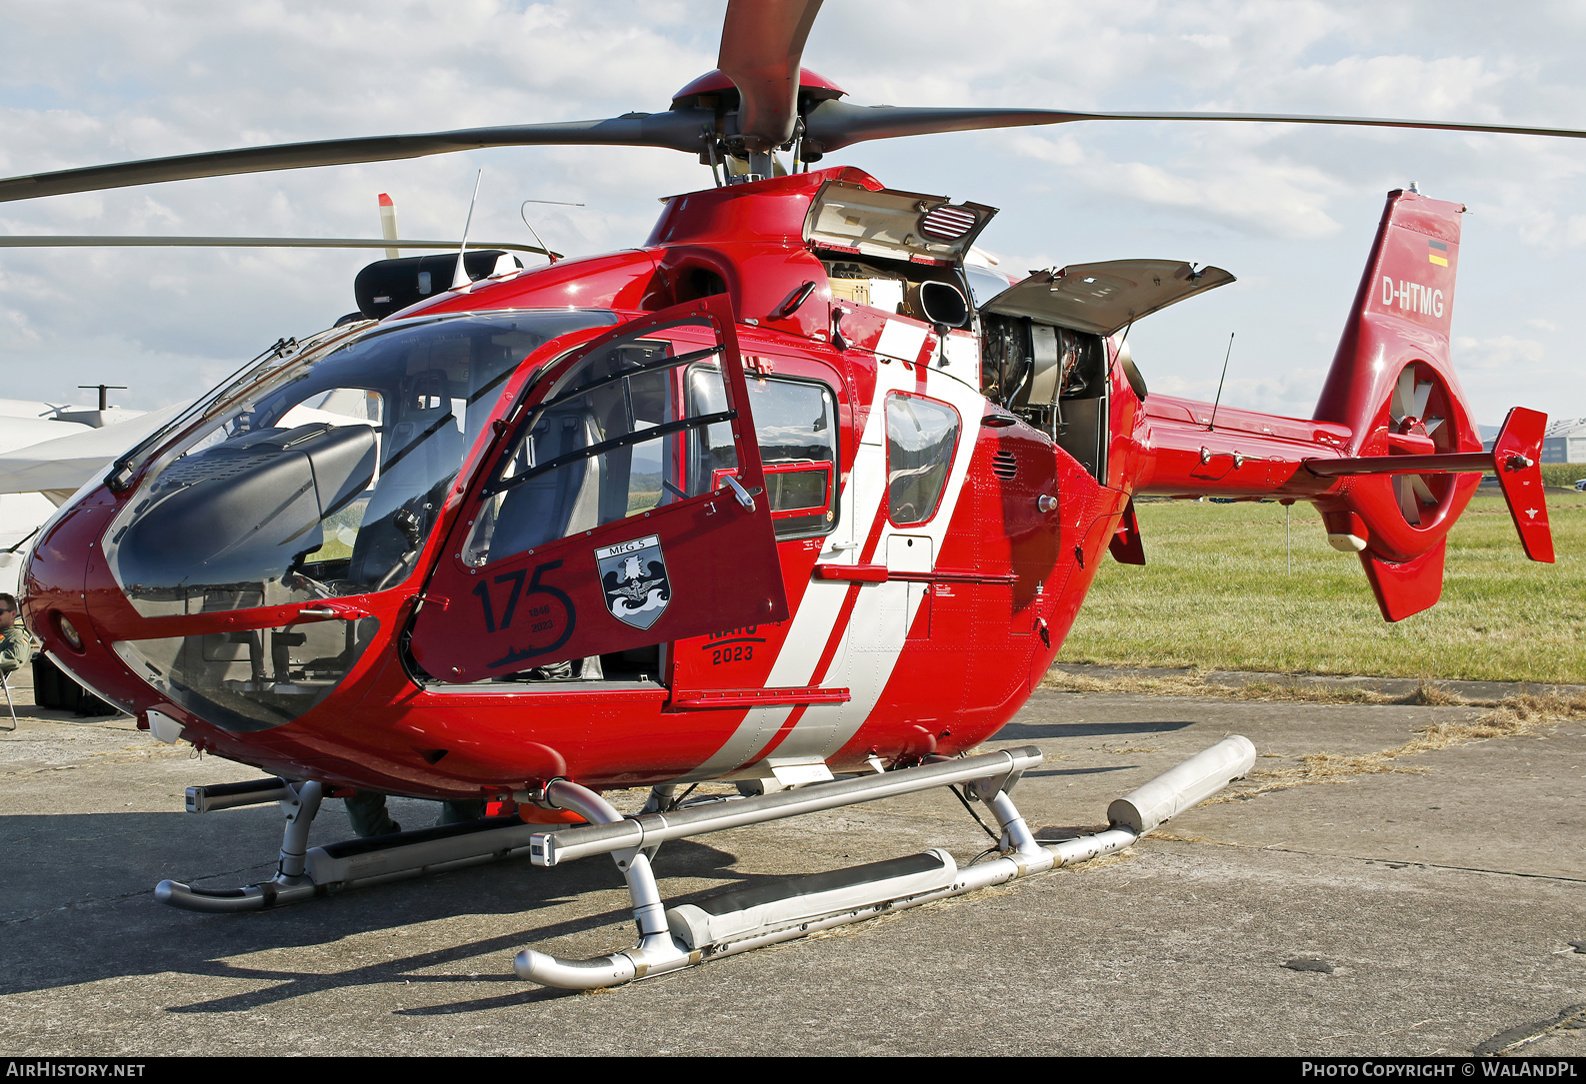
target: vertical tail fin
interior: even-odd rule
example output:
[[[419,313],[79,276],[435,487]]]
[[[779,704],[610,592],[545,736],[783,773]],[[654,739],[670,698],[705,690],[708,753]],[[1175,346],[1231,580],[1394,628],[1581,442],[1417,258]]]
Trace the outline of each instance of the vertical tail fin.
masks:
[[[378,198],[383,238],[389,241],[397,240],[399,236],[397,228],[396,211],[391,197],[385,193],[379,193]],[[400,249],[393,247],[389,247],[385,250],[387,259],[395,259],[400,257]]]
[[[1481,452],[1480,434],[1450,361],[1450,333],[1459,250],[1461,205],[1425,198],[1412,191],[1391,192],[1350,316],[1316,410],[1316,418],[1348,425],[1353,434],[1345,455],[1357,457]],[[1477,474],[1406,473],[1353,477],[1334,496],[1318,502],[1333,545],[1357,551],[1385,618],[1394,622],[1433,605],[1441,595],[1444,538],[1480,484]]]

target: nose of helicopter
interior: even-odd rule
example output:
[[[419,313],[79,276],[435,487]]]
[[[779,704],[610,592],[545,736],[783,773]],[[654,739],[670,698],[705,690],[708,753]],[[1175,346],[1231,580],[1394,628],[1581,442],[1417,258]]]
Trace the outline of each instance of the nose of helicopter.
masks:
[[[129,711],[135,711],[138,691],[145,688],[117,657],[93,612],[95,596],[119,595],[103,557],[100,541],[120,501],[103,485],[62,508],[43,529],[22,571],[20,601],[24,624],[60,666],[95,693]]]

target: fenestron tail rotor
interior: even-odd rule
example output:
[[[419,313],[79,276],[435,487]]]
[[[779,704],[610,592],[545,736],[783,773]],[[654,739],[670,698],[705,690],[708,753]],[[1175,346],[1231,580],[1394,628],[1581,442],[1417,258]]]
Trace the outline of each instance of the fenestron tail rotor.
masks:
[[[800,67],[804,45],[820,7],[820,0],[729,0],[719,52],[720,79],[737,93],[703,95],[680,93],[668,110],[593,120],[514,125],[417,134],[361,137],[253,147],[103,165],[0,179],[0,202],[181,180],[323,166],[388,161],[495,147],[597,145],[666,148],[699,155],[709,163],[719,151],[740,162],[729,174],[739,181],[773,174],[775,149],[796,146],[804,164],[819,160],[824,154],[868,140],[949,132],[1094,121],[1186,121],[1359,126],[1584,138],[1586,130],[1534,126],[1336,116],[1213,112],[1087,112],[1039,109],[920,108],[863,107],[836,100],[841,92]]]
[[[1389,401],[1390,449],[1393,454],[1432,454],[1448,450],[1447,432],[1440,441],[1437,435],[1444,425],[1445,417],[1428,411],[1443,406],[1433,407],[1433,395],[1439,388],[1429,369],[1422,375],[1413,363],[1402,369]],[[1424,509],[1436,506],[1446,493],[1449,480],[1448,475],[1399,474],[1394,476],[1393,481],[1400,509],[1409,525],[1420,526]]]

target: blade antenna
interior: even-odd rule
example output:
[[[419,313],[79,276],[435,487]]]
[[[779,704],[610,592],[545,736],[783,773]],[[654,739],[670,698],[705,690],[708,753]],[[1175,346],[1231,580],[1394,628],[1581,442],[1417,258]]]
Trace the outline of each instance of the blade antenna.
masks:
[[[1212,413],[1208,426],[1208,431],[1214,430],[1215,422],[1215,417],[1220,400],[1220,396],[1222,391],[1235,334],[1231,332],[1228,346],[1216,396]]]
[[[540,247],[548,257],[549,264],[554,264],[560,257],[546,246],[526,216],[526,208],[529,203],[581,207],[586,206],[582,203],[575,203],[563,201],[557,201],[526,199],[520,205],[520,216]]]
[[[466,286],[472,281],[465,270],[465,256],[468,235],[482,177],[482,167],[476,175],[476,183],[465,224],[453,278],[450,289],[458,289]]]

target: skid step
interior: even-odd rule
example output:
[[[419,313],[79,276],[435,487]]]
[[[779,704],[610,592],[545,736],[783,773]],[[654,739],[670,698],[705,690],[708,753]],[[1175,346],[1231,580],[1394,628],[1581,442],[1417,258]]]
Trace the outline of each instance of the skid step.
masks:
[[[666,911],[670,932],[690,950],[705,950],[792,927],[801,926],[845,912],[866,910],[949,888],[958,877],[958,865],[946,850],[935,849],[919,854],[822,873],[775,879],[769,883],[718,895],[696,904],[682,904]]]
[[[447,825],[407,831],[384,836],[347,840],[308,851],[307,872],[316,883],[342,886],[379,879],[418,874],[509,857],[516,852],[528,850],[532,836],[543,829],[543,825],[527,824],[515,815],[510,814]]]
[[[266,909],[363,884],[434,872],[497,860],[527,851],[532,834],[544,826],[523,823],[517,816],[505,815],[454,824],[341,842],[300,852],[294,869],[287,853],[291,848],[284,843],[282,869],[273,880],[239,889],[206,890],[174,881],[163,881],[156,888],[156,899],[183,909],[216,912]]]
[[[186,812],[198,814],[233,808],[264,804],[276,801],[291,801],[295,795],[287,781],[277,777],[223,784],[186,787]]]

